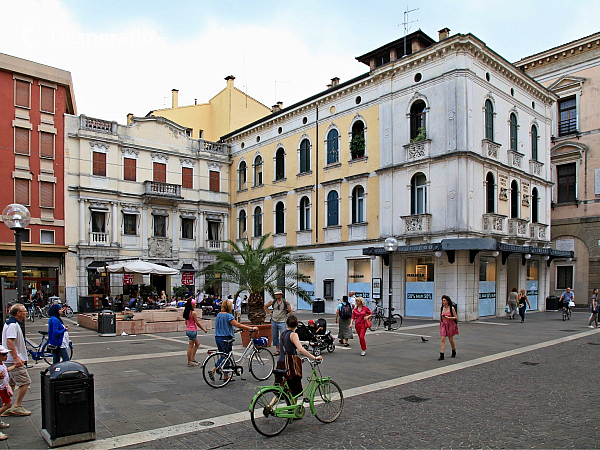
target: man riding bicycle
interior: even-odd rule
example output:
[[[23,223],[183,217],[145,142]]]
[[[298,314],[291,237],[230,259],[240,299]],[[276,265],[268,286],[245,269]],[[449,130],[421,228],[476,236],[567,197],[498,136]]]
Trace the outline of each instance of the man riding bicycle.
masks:
[[[560,299],[563,303],[563,308],[568,308],[569,312],[572,312],[572,308],[574,305],[574,300],[575,296],[573,291],[572,293],[571,287],[567,287],[567,290],[561,295]]]

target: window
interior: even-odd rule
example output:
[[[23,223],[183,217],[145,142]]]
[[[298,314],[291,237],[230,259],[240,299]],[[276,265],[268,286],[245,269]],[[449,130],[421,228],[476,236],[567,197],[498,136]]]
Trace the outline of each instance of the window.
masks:
[[[339,197],[337,191],[333,190],[328,193],[327,199],[327,226],[334,226],[339,225],[339,215],[338,211]]]
[[[254,237],[258,237],[262,236],[262,210],[258,205],[254,210],[254,217],[253,215],[254,223]]]
[[[557,165],[557,175],[558,203],[576,202],[576,163],[569,163],[571,164]]]
[[[334,280],[329,279],[331,280],[323,280],[324,298],[327,299],[333,299],[334,297]]]
[[[31,243],[30,230],[31,229],[22,229],[21,232],[21,241],[24,243]]]
[[[565,289],[568,287],[573,287],[573,266],[557,266],[557,272],[556,281],[557,289]]]
[[[284,203],[280,201],[277,203],[275,213],[275,234],[281,234],[285,233],[285,208]]]
[[[216,171],[209,171],[209,190],[215,192],[220,192],[220,172]]]
[[[15,203],[21,204],[26,206],[30,206],[30,198],[29,185],[30,181],[26,179],[15,178]]]
[[[55,110],[55,97],[54,99],[55,90],[52,88],[44,86],[41,86],[40,111],[54,114]]]
[[[167,216],[159,215],[153,215],[154,225],[153,229],[155,238],[156,237],[166,237],[167,235]]]
[[[519,202],[520,198],[519,191],[519,187],[517,181],[513,180],[511,184],[511,218],[519,218]]]
[[[182,187],[185,188],[189,189],[193,189],[193,168],[187,167],[182,167]],[[212,177],[211,179],[211,185],[212,183]]]
[[[538,133],[537,128],[534,124],[531,129],[531,143],[532,159],[536,161],[538,160]]]
[[[211,241],[220,241],[219,231],[220,223],[221,222],[214,220],[208,220],[208,225],[207,229],[208,233],[208,240]]]
[[[40,157],[45,158],[54,159],[54,134],[45,132],[40,132]]]
[[[390,56],[389,52],[381,55],[378,55],[375,59],[376,63],[376,67],[379,67],[390,62]]]
[[[123,234],[126,235],[136,235],[137,214],[124,214],[123,227]]]
[[[194,239],[194,219],[190,218],[182,218],[181,221],[181,238],[184,239]]]
[[[412,177],[411,182],[411,215],[420,214],[425,214],[427,210],[427,180],[424,174],[418,173]]]
[[[576,98],[574,97],[562,100],[559,100],[558,104],[559,114],[559,118],[558,131],[560,136],[571,134],[577,132],[576,105]]]
[[[424,134],[426,127],[426,105],[424,101],[418,100],[411,106],[410,113],[410,138],[415,139],[420,134]]]
[[[310,144],[308,139],[301,140],[300,149],[300,169],[299,173],[306,173],[310,171]]]
[[[239,239],[245,239],[247,235],[246,233],[247,229],[247,219],[245,210],[241,210],[238,217],[238,235]]]
[[[136,166],[137,162],[136,159],[130,158],[124,158],[124,180],[129,181],[136,181]]]
[[[24,128],[20,128],[16,127],[14,128],[15,138],[15,153],[19,154],[28,155],[30,154],[30,130]]]
[[[106,233],[106,225],[105,214],[104,212],[92,211],[91,214],[91,224],[92,232],[97,233]]]
[[[45,208],[54,208],[54,183],[48,182],[40,182],[40,207]]]
[[[534,223],[538,223],[539,221],[539,196],[537,188],[533,188],[532,191],[532,197],[531,201],[532,205],[532,222]]]
[[[166,183],[166,164],[154,162],[153,165],[153,181],[155,182],[159,182]]]
[[[301,198],[299,210],[300,210],[300,230],[305,231],[310,229],[310,203],[308,197],[305,196]]]
[[[54,232],[53,230],[40,230],[40,243],[43,244],[48,244],[53,245],[55,241],[55,237]]]
[[[352,129],[352,137],[350,145],[351,158],[354,159],[363,158],[365,155],[365,135],[364,124],[362,121],[358,121],[353,124]]]
[[[510,149],[514,151],[518,151],[518,127],[516,115],[513,112],[510,116]]]
[[[275,180],[283,180],[285,177],[285,150],[281,147],[276,151],[275,164]]]
[[[494,117],[493,104],[491,100],[487,99],[485,102],[485,139],[492,141],[494,140]]]
[[[254,187],[262,186],[263,184],[263,162],[262,158],[259,154],[255,159],[253,164],[254,168]]]
[[[20,80],[15,80],[15,105],[20,107],[29,108],[30,106],[30,88],[31,84],[28,82]]]
[[[339,133],[335,128],[329,131],[327,138],[327,164],[333,164],[339,162]]]
[[[247,185],[247,168],[246,163],[245,161],[241,161],[238,168],[238,190],[241,190],[246,189]]]
[[[490,171],[486,177],[486,197],[487,201],[486,210],[487,213],[495,213],[495,183],[494,176]]]
[[[92,152],[93,156],[93,175],[98,176],[106,176],[106,154],[99,152]]]
[[[361,185],[354,187],[352,194],[352,222],[353,224],[365,222],[365,198],[364,189]]]

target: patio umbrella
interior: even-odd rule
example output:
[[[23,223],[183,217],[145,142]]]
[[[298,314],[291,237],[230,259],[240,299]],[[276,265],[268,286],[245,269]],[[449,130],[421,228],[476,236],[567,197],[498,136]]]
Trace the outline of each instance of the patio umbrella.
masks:
[[[127,261],[97,268],[98,272],[104,272],[105,270],[110,273],[135,273],[146,274],[169,275],[176,275],[180,273],[179,270],[140,260],[135,260],[131,261]]]

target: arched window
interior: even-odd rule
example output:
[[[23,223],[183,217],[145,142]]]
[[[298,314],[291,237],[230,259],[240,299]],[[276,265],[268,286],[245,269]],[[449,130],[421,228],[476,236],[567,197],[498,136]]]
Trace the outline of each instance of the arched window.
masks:
[[[245,161],[241,161],[238,167],[238,190],[241,190],[246,189],[247,185],[246,186],[247,180],[247,166]]]
[[[486,210],[487,213],[495,213],[495,182],[493,173],[489,172],[486,177],[486,197],[487,201]]]
[[[510,116],[510,149],[514,151],[518,151],[518,128],[516,115],[513,112]]]
[[[339,225],[339,218],[338,209],[339,197],[337,191],[333,190],[328,193],[327,199],[327,226],[334,226]]]
[[[418,100],[411,106],[410,113],[410,135],[411,139],[415,139],[420,134],[424,135],[426,128],[426,105],[424,101]]]
[[[485,138],[491,141],[495,140],[494,139],[494,117],[493,104],[491,100],[487,99],[485,102]]]
[[[352,195],[352,222],[353,224],[365,222],[365,197],[364,188],[359,185],[353,188]]]
[[[245,210],[241,210],[238,217],[238,235],[239,239],[245,239],[247,235],[246,230],[247,232],[247,219]]]
[[[281,201],[276,204],[275,217],[275,233],[278,234],[283,234],[285,231],[284,222],[285,224],[285,216],[284,205]]]
[[[310,203],[308,197],[305,196],[301,198],[300,203],[299,211],[300,217],[300,230],[302,231],[310,229]]]
[[[285,178],[285,152],[284,148],[280,147],[276,152],[275,161],[275,180],[281,180]]]
[[[308,139],[303,139],[300,145],[300,169],[299,173],[306,173],[310,171],[310,143]]]
[[[339,162],[339,133],[335,128],[329,131],[327,138],[327,164],[333,164]]]
[[[363,158],[365,155],[365,129],[363,121],[356,121],[352,127],[352,137],[350,145],[351,158],[354,159]]]
[[[511,184],[511,218],[518,218],[519,216],[519,188],[518,183],[514,179]]]
[[[427,179],[423,173],[417,173],[412,177],[411,182],[411,214],[425,214],[427,211]]]
[[[532,212],[532,222],[535,223],[539,223],[539,196],[537,188],[533,188],[532,191],[532,197],[531,201],[532,205],[531,204]]]
[[[255,157],[254,164],[253,163],[254,169],[254,185],[255,187],[264,185],[263,184],[263,161],[262,157],[259,155]]]
[[[257,206],[254,210],[254,214],[253,218],[254,224],[254,237],[258,237],[262,236],[262,210],[260,206]]]
[[[532,158],[533,160],[538,161],[538,133],[537,128],[534,124],[531,129],[531,144]]]

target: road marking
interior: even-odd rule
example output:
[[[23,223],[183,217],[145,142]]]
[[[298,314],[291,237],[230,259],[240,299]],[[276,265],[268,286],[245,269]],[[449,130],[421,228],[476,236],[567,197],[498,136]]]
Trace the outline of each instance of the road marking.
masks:
[[[432,336],[427,335],[417,334],[405,333],[401,332],[397,332],[394,334],[399,334],[409,336],[413,336],[429,338]]]
[[[482,321],[474,321],[469,323],[474,324],[479,324],[496,325],[503,326],[507,326],[510,324],[502,323],[498,323]]]
[[[69,446],[64,448],[83,449],[103,449],[124,447],[182,435],[247,421],[249,417],[248,410],[237,413],[205,419],[199,419],[191,422],[113,437]],[[345,390],[343,394],[345,399],[418,381],[517,355],[563,343],[599,333],[600,329],[595,329],[512,350],[486,356],[401,377]],[[211,422],[213,423],[205,426],[199,424]],[[161,354],[154,354],[155,358]]]

